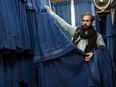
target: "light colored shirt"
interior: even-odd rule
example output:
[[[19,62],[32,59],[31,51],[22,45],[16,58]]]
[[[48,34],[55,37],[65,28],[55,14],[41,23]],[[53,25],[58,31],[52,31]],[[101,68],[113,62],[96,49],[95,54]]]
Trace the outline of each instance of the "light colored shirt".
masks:
[[[55,18],[62,28],[63,29],[66,31],[73,37],[77,28],[78,27],[73,26],[69,24],[60,17],[54,13],[51,13],[51,15]],[[84,39],[82,38],[81,40],[80,37],[81,39],[80,35],[77,39],[80,39],[80,41],[79,42],[77,45],[77,47],[83,51],[84,51],[88,43],[88,39]],[[98,47],[101,46],[106,46],[103,39],[102,35],[99,33],[97,33],[97,39],[96,43]]]

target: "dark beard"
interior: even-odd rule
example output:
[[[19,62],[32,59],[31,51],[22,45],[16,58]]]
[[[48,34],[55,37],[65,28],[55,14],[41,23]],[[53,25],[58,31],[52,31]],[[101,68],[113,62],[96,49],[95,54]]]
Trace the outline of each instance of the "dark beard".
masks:
[[[90,29],[90,26],[84,25],[82,25],[82,30],[85,31]]]

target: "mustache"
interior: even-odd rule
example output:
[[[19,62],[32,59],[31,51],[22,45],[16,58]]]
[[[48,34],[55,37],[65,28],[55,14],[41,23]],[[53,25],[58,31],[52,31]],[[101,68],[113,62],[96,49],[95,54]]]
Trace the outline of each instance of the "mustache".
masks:
[[[87,26],[85,23],[83,26]]]
[[[83,27],[89,27],[85,24],[83,25],[81,26]]]

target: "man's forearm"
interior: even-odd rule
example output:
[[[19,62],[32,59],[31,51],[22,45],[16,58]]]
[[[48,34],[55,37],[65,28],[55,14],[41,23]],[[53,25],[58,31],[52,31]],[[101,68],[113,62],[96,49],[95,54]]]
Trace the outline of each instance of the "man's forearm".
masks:
[[[54,11],[49,11],[50,13],[60,25],[60,26],[72,36],[73,36],[76,29],[76,27],[73,27],[73,26],[69,24],[64,20],[53,12]]]

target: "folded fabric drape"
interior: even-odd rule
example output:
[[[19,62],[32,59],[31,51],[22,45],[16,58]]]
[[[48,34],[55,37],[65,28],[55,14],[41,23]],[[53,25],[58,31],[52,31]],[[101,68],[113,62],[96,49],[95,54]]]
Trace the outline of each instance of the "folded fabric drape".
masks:
[[[48,60],[53,58],[58,57],[62,55],[63,55],[71,50],[73,50],[75,47],[70,40],[62,30],[60,26],[53,18],[45,8],[44,6],[40,6],[39,8],[38,6],[38,13],[36,13],[36,24],[37,22],[36,30],[37,28],[36,37],[35,53],[34,61],[37,62],[41,60],[44,61],[44,60]]]
[[[34,62],[38,67],[39,86],[42,87],[86,87],[115,87],[114,69],[110,54],[107,48],[106,47],[102,47],[93,50],[94,56],[90,62],[86,62],[84,59],[84,58],[86,54],[80,50],[74,45],[72,43],[65,35],[62,31],[60,26],[59,25],[55,20],[55,19],[51,17],[51,16],[43,6],[39,6],[41,7],[38,7],[38,12],[36,15],[37,31],[36,36],[37,42],[35,46],[35,49]]]
[[[33,56],[30,52],[31,52],[34,45],[31,41],[34,36],[32,37],[30,39],[30,32],[32,36],[33,32],[30,31],[28,27],[27,20],[27,14],[26,12],[27,10],[25,6],[26,3],[23,2],[19,0],[9,0],[11,1],[4,0],[0,0],[0,78],[0,87],[22,87],[26,86],[30,87],[34,86],[35,87],[34,70],[33,59],[32,55]],[[34,19],[33,21],[35,21]],[[30,22],[32,22],[31,20]],[[34,12],[33,13],[34,15]]]
[[[114,63],[111,57],[109,50],[105,47],[101,47],[103,46],[100,47],[97,49],[92,52],[94,52],[94,56],[92,60],[91,60],[89,64],[90,64],[91,73],[92,73],[93,82],[95,86],[96,87],[115,87],[116,86],[115,71]]]
[[[0,21],[1,23],[0,30],[1,28],[0,35],[1,35],[0,40],[0,49],[5,49],[3,48],[13,50],[19,50],[16,48],[24,49],[22,50],[30,49],[30,40],[29,31],[27,23],[26,11],[25,4],[22,3],[22,2],[14,0],[6,1],[8,0],[1,0],[0,5],[0,19],[1,17]]]

